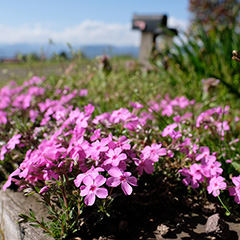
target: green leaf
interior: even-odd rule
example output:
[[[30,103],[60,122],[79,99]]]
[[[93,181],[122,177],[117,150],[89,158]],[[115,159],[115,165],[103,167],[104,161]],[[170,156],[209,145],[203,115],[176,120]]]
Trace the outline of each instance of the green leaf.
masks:
[[[67,215],[66,212],[62,214],[61,218],[63,225],[67,225],[66,224]]]
[[[36,219],[35,213],[34,213],[32,209],[29,209],[29,213],[32,218]]]
[[[41,228],[41,225],[37,224],[29,224],[30,226],[37,227]]]
[[[240,172],[240,164],[236,162],[232,162],[233,167],[239,172]]]

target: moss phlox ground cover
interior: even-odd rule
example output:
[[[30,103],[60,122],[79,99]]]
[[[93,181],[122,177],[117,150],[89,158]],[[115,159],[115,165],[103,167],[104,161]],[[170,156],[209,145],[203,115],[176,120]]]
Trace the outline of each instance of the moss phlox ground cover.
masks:
[[[73,232],[79,227],[79,218],[83,208],[97,204],[103,213],[105,205],[120,194],[131,195],[138,186],[138,182],[144,174],[165,174],[169,173],[179,179],[179,184],[184,184],[194,189],[198,189],[216,197],[228,191],[228,196],[234,196],[235,203],[240,204],[240,181],[238,159],[236,160],[238,139],[234,137],[233,131],[238,125],[239,118],[231,118],[230,111],[230,106],[221,106],[209,108],[183,96],[172,99],[167,95],[158,97],[148,103],[130,102],[128,108],[120,108],[110,112],[101,112],[91,103],[87,103],[87,89],[78,89],[72,90],[67,87],[56,89],[48,84],[44,78],[34,77],[20,86],[12,82],[0,90],[0,122],[1,174],[8,178],[3,187],[3,191],[14,183],[20,190],[30,193],[35,192],[41,196],[44,202],[52,208],[51,213],[57,214],[56,206],[64,206],[60,215],[53,216],[61,218],[61,233],[51,232],[48,224],[37,220],[34,215],[30,219],[24,215],[20,215],[25,221],[29,220],[38,224],[49,234],[55,237]],[[79,206],[76,211],[70,212],[73,205]]]

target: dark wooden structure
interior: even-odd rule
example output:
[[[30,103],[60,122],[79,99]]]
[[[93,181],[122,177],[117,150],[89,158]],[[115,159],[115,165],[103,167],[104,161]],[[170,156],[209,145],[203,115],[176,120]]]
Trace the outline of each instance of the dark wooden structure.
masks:
[[[176,29],[168,28],[167,25],[167,15],[139,15],[135,14],[133,17],[132,22],[132,29],[141,31],[141,42],[139,56],[139,61],[144,64],[147,64],[151,53],[153,48],[154,47],[158,48],[157,44],[157,38],[160,36],[165,39],[166,44],[170,44],[172,41],[173,36],[177,35],[177,31]]]

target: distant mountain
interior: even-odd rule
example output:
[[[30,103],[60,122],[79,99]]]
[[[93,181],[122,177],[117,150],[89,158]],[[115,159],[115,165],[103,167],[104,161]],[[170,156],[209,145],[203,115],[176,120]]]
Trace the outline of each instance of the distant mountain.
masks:
[[[35,53],[40,56],[43,52],[48,59],[55,54],[58,54],[62,52],[69,54],[70,50],[68,46],[63,44],[52,44],[54,45],[46,44],[33,44],[22,43],[18,44],[0,44],[0,60],[6,58],[15,58],[18,54],[27,55],[31,53]],[[122,46],[100,45],[91,45],[81,46],[73,45],[72,48],[76,51],[80,50],[87,58],[93,58],[99,55],[103,55],[104,54],[112,56],[121,55],[129,55],[135,58],[138,57],[139,48],[134,46]]]

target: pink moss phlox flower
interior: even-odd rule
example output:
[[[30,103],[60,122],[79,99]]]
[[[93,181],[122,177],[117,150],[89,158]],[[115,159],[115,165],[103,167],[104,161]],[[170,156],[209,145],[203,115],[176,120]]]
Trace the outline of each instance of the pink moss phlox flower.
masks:
[[[163,129],[162,136],[165,137],[168,135],[170,136],[174,129],[178,126],[177,123],[174,123],[167,126],[167,127]]]
[[[41,88],[36,86],[33,86],[29,87],[27,94],[28,93],[30,95],[36,96],[40,96],[44,94],[45,90],[45,88]]]
[[[140,109],[144,107],[143,105],[137,102],[130,102],[132,101],[129,102],[132,107],[136,109]]]
[[[202,165],[203,172],[202,170],[202,172],[204,176],[208,178],[212,178],[214,176],[218,176],[222,174],[223,170],[221,167],[221,163],[217,161],[209,161],[204,165]]]
[[[173,151],[169,149],[167,152],[167,155],[165,156],[172,158],[174,156],[174,152]]]
[[[0,126],[2,124],[6,124],[7,122],[7,113],[3,111],[0,110]]]
[[[208,147],[200,147],[199,149],[201,153],[196,155],[196,161],[200,161],[201,159],[201,163],[204,164],[205,164],[210,161],[210,162],[214,162],[216,160],[216,156],[212,155],[210,155],[210,151]]]
[[[87,128],[88,124],[88,122],[89,116],[86,116],[84,112],[80,112],[76,121],[76,124],[78,128]]]
[[[164,116],[166,115],[166,116],[170,117],[174,112],[173,105],[172,107],[169,103],[168,105],[164,106],[161,114]]]
[[[113,149],[117,148],[121,148],[123,150],[121,151],[126,150],[130,150],[131,146],[129,143],[130,141],[126,136],[122,136],[118,138],[117,142],[113,141],[112,140],[112,136],[109,136],[111,140],[110,140],[108,144],[109,148]]]
[[[216,123],[217,131],[219,134],[219,135],[224,136],[224,132],[229,130],[230,128],[230,127],[227,121],[222,121],[224,122],[218,122]]]
[[[28,82],[26,82],[24,83],[28,85],[26,86],[30,85],[34,85],[34,84],[38,85],[42,83],[47,79],[44,77],[33,76]]]
[[[240,176],[236,177],[232,177],[232,181],[235,186],[233,187],[229,187],[229,190],[228,188],[230,196],[235,196],[234,199],[237,204],[240,204]]]
[[[52,165],[56,165],[52,162],[58,161],[58,160],[62,154],[66,152],[66,149],[60,145],[52,144],[50,142],[46,142],[46,145],[43,141],[39,146],[39,150],[41,153],[41,157],[45,158],[46,167],[50,167],[49,166],[48,164]],[[44,161],[43,158],[42,160]],[[51,161],[46,161],[49,160]]]
[[[32,96],[30,95],[24,94],[20,94],[20,95],[16,97],[12,103],[12,106],[18,109],[28,109],[26,108],[30,107],[31,102],[32,98]]]
[[[64,96],[65,95],[61,96],[60,101],[61,104],[65,104],[69,102],[71,102],[69,101],[77,96],[77,90],[75,90],[77,89],[73,90],[73,92],[68,94]]]
[[[57,120],[57,124],[60,124],[65,121],[65,118],[68,112],[68,110],[63,108],[62,109],[58,109],[58,111],[56,108],[54,115],[53,113],[52,117]]]
[[[50,187],[49,186],[45,186],[42,188],[41,189],[39,192],[39,194],[42,194],[48,191]]]
[[[99,156],[101,152],[107,152],[109,148],[107,145],[108,143],[108,139],[104,138],[105,139],[101,139],[101,141],[97,140],[91,144],[87,150],[86,151],[87,157],[91,156],[92,159],[97,160],[98,160]]]
[[[40,123],[40,126],[44,126],[48,124],[48,123],[51,119],[51,117],[50,116],[46,116],[43,118],[42,119]]]
[[[119,168],[117,167],[112,167],[108,172],[111,177],[108,178],[106,183],[107,185],[112,187],[116,187],[121,184],[121,187],[125,195],[130,195],[132,192],[132,187],[129,185],[136,186],[137,186],[137,181],[136,177],[133,176],[132,177],[130,172],[125,172]]]
[[[160,111],[161,107],[159,103],[155,101],[152,100],[148,102],[149,110],[148,108],[149,113],[158,112]]]
[[[104,169],[100,167],[95,168],[93,165],[90,169],[83,173],[78,174],[75,180],[74,179],[74,183],[76,187],[80,187],[80,185],[81,185],[84,178],[88,176],[92,176],[93,180],[94,179],[99,175],[99,172],[104,172]]]
[[[79,94],[79,96],[84,97],[82,96],[87,96],[88,94],[88,90],[86,89],[80,89]]]
[[[212,117],[210,117],[212,116],[208,114],[210,113],[206,111],[207,112],[202,112],[197,118],[196,123],[196,127],[199,128],[202,123],[205,122],[205,123],[208,122],[212,122],[214,121]]]
[[[14,135],[8,142],[6,146],[8,150],[9,149],[13,150],[17,144],[18,145],[20,142],[19,138],[20,139],[21,138],[21,134],[16,134],[18,135]]]
[[[228,113],[229,105],[227,108],[226,106],[224,110],[222,107],[217,107],[209,109],[204,112],[201,113],[197,118],[196,123],[196,127],[200,127],[201,124],[205,124],[214,123],[217,121],[221,121],[222,119],[223,114],[227,114]],[[207,126],[206,124],[205,127]]]
[[[91,104],[87,104],[89,105],[84,106],[84,110],[86,115],[86,117],[90,117],[94,111],[95,109],[95,107]]]
[[[109,119],[111,115],[111,114],[107,112],[96,116],[93,120],[92,123],[97,125],[97,124],[101,123],[107,125],[108,127],[109,123]]]
[[[182,137],[182,135],[180,131],[175,131],[174,129],[170,134],[169,132],[169,136],[173,139],[178,139]]]
[[[190,102],[186,97],[182,96],[181,97],[177,97],[174,99],[170,101],[170,104],[173,106],[178,106],[183,109],[190,105]]]
[[[114,149],[109,149],[108,153],[107,151],[106,154],[107,158],[104,162],[104,166],[105,165],[111,164],[110,165],[115,167],[119,165],[120,162],[127,159],[127,155],[124,153],[122,153],[122,149],[121,148],[118,148]]]
[[[137,131],[137,129],[141,128],[142,122],[137,116],[133,115],[132,116],[128,118],[124,124],[124,128],[128,129],[132,131]]]
[[[94,203],[97,195],[98,198],[105,199],[108,195],[108,190],[105,188],[99,186],[101,186],[106,182],[106,178],[105,178],[101,175],[96,176],[95,179],[91,174],[83,179],[83,183],[86,185],[81,186],[80,189],[81,190],[80,194],[82,197],[86,196],[84,200],[84,201],[87,206],[92,206]]]
[[[51,180],[53,178],[57,180],[58,180],[59,176],[59,174],[52,170],[44,170],[42,171],[43,175],[43,180],[46,181]]]
[[[39,111],[31,109],[30,108],[29,115],[31,122],[33,122],[33,124],[36,120],[39,114]]]
[[[158,161],[160,156],[164,156],[167,155],[167,151],[166,148],[162,148],[162,144],[161,143],[159,144],[154,143],[152,144],[150,145],[152,146],[146,146],[141,152],[143,156],[140,157],[143,159],[149,159],[154,162],[157,162]]]
[[[4,184],[2,189],[5,191],[11,184],[12,181],[14,176],[15,176],[19,175],[20,171],[20,169],[17,169],[9,175],[8,179],[5,184]]]
[[[87,154],[88,153],[86,153],[89,148],[90,145],[88,141],[84,140],[83,136],[78,139],[74,136],[73,136],[68,147],[67,152],[72,159],[77,162],[78,160],[82,160],[86,158]]]
[[[38,153],[38,151],[36,149],[32,151],[30,148],[26,153],[24,160],[20,165],[19,168],[22,172],[19,173],[19,177],[22,178],[22,177],[26,178],[28,174],[28,172],[30,172],[32,162],[37,161]]]
[[[42,102],[38,103],[38,106],[41,113],[42,111],[42,113],[46,111],[46,110],[52,106],[56,105],[54,106],[58,105],[59,101],[48,99],[46,99],[45,102]]]
[[[3,161],[4,160],[4,156],[6,152],[7,154],[7,149],[6,145],[3,145],[1,149],[0,156],[0,160]]]
[[[202,170],[201,166],[195,163],[189,167],[191,168],[189,169],[185,168],[178,171],[182,174],[182,175],[186,177],[182,181],[187,187],[191,182],[191,187],[194,188],[200,187],[199,186],[199,182],[203,182],[204,180],[204,178],[202,174]]]
[[[179,144],[178,147],[180,148],[180,152],[188,154],[190,152],[191,144],[191,139],[189,138],[185,138],[183,142],[184,143]]]
[[[77,119],[80,114],[80,112],[79,108],[77,108],[75,109],[70,111],[69,114],[69,123],[74,124],[75,120]]]
[[[119,123],[121,121],[125,122],[128,119],[133,115],[129,112],[129,110],[125,108],[121,108],[117,110],[115,110],[113,111],[109,119],[110,122],[115,123]]]
[[[101,129],[99,128],[100,129],[96,129],[93,134],[90,138],[90,139],[92,142],[96,140],[102,138],[100,137],[101,135]]]
[[[7,108],[8,108],[11,103],[11,97],[9,96],[1,96],[0,94],[0,109],[3,110]]]
[[[180,115],[176,115],[178,116],[174,116],[173,119],[176,123],[180,123],[182,118],[181,117]]]
[[[174,117],[173,118],[174,121],[178,123],[182,122],[183,123],[187,122],[186,121],[186,120],[190,120],[193,115],[193,113],[189,112],[187,113],[186,113],[182,116],[178,115]]]
[[[147,120],[150,119],[148,120],[153,120],[154,118],[153,114],[149,112],[141,112],[140,114],[141,118],[140,118],[142,122],[146,123]],[[146,124],[141,124],[144,125]]]
[[[209,182],[209,186],[207,188],[208,193],[211,194],[211,192],[213,196],[216,197],[220,195],[220,190],[225,190],[227,188],[227,184],[223,181],[225,180],[223,177],[219,176],[215,176],[211,178]]]
[[[22,171],[19,175],[20,178],[25,178],[25,180],[30,182],[30,183],[34,184],[38,181],[44,181],[44,177],[51,176],[55,177],[54,172],[52,172],[52,169],[55,169],[59,163],[59,161],[63,155],[65,158],[65,155],[66,149],[60,145],[56,144],[58,143],[51,142],[47,140],[43,140],[39,146],[38,145],[38,149],[36,149],[31,152],[31,150],[28,150],[25,157],[24,161],[21,163],[19,169]]]
[[[142,175],[144,170],[147,174],[152,174],[154,171],[154,162],[149,159],[140,159],[142,160],[135,158],[133,160],[137,167],[136,170],[137,170],[139,175]]]

